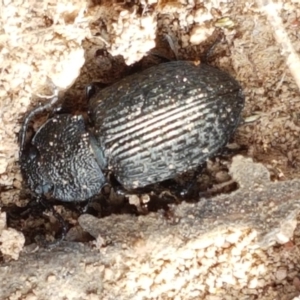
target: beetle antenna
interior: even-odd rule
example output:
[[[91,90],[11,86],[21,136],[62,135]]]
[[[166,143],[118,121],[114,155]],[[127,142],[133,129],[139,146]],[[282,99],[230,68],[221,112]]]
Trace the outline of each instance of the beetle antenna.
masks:
[[[37,115],[46,110],[52,108],[54,104],[58,101],[58,88],[54,86],[54,91],[52,95],[50,96],[44,96],[38,95],[42,98],[50,99],[50,101],[44,104],[39,106],[31,111],[29,113],[25,118],[22,125],[19,136],[19,147],[20,145],[19,157],[21,157],[21,153],[22,154],[25,147],[26,133],[27,135],[28,126],[29,122]]]

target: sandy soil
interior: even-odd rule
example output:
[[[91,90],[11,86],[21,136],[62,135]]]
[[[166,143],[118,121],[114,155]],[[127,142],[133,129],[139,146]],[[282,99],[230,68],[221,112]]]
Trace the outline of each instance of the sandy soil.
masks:
[[[136,291],[135,299],[244,299],[292,299],[300,294],[299,265],[300,227],[296,221],[298,210],[297,179],[300,173],[299,138],[300,79],[299,52],[300,4],[293,0],[282,2],[258,1],[136,1],[134,5],[129,1],[98,1],[86,3],[81,1],[50,1],[39,3],[17,0],[13,2],[4,0],[0,14],[0,116],[1,120],[0,137],[0,172],[1,206],[7,207],[13,203],[21,206],[28,202],[28,197],[24,195],[18,162],[18,148],[17,137],[24,115],[40,102],[49,101],[40,95],[50,95],[52,83],[59,88],[61,98],[67,96],[74,107],[82,107],[85,85],[92,81],[111,83],[127,74],[128,66],[138,61],[156,46],[156,52],[167,51],[168,47],[161,47],[170,37],[179,59],[198,59],[219,31],[224,36],[210,59],[211,63],[232,74],[242,85],[246,98],[243,116],[245,123],[240,126],[235,137],[235,142],[247,149],[242,154],[264,165],[269,170],[256,173],[270,175],[273,183],[265,189],[272,191],[265,203],[276,206],[267,219],[256,219],[268,225],[271,219],[276,220],[277,238],[266,244],[259,243],[259,237],[264,229],[254,226],[255,222],[249,222],[251,214],[235,201],[232,218],[239,221],[239,227],[235,233],[230,220],[222,219],[227,230],[219,232],[215,248],[204,247],[203,254],[192,252],[193,244],[212,233],[212,228],[189,224],[190,229],[201,233],[198,237],[186,235],[188,246],[184,245],[184,233],[179,225],[175,226],[175,232],[161,233],[162,245],[171,245],[172,255],[161,252],[160,248],[150,247],[147,230],[139,227],[132,232],[141,232],[128,247],[135,249],[127,255],[119,244],[108,251],[107,265],[103,256],[93,271],[84,267],[77,272],[90,272],[99,276],[99,283],[90,287],[87,283],[83,294],[68,293],[68,288],[55,299],[133,299],[132,291]],[[3,284],[3,298],[14,299],[41,299],[42,295],[52,299],[45,290],[54,288],[51,279],[43,279],[44,285],[40,285],[21,269],[29,254],[24,251],[24,236],[19,231],[6,226],[5,213],[0,220],[0,248],[6,268],[18,274],[18,267],[28,287]],[[81,260],[85,253],[94,259],[105,252],[107,242],[103,232],[92,233],[80,219],[74,221],[96,238],[96,250],[83,250]],[[282,207],[278,198],[282,189],[281,184],[286,184],[285,214],[276,214]],[[155,252],[152,256],[147,254],[133,265],[131,256],[146,250],[144,244]],[[22,223],[22,231],[26,232],[37,226],[33,218]],[[40,248],[37,256],[44,266],[49,253]],[[184,203],[175,210],[175,216],[187,211]],[[104,219],[107,224],[116,224],[115,215]],[[63,287],[63,281],[56,280],[56,288]],[[110,269],[108,264],[114,254],[116,258]],[[158,212],[154,217],[160,225],[161,217]],[[139,245],[140,235],[144,236],[145,242]],[[241,209],[241,215],[246,214],[246,219],[238,214],[236,209]],[[154,237],[160,229],[154,226]],[[234,192],[228,199],[236,199]],[[206,228],[207,232],[202,232],[199,228]],[[255,219],[258,214],[251,210]],[[50,274],[45,267],[45,276]],[[251,185],[248,191],[256,189]],[[34,285],[38,288],[30,289]]]

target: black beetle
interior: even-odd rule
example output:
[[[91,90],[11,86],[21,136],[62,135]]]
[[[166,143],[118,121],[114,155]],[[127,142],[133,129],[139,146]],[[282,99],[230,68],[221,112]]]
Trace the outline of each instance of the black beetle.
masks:
[[[105,173],[110,169],[119,182],[128,190],[142,187],[171,178],[176,175],[196,167],[217,153],[225,146],[237,127],[244,104],[244,98],[241,87],[237,81],[227,73],[209,65],[185,61],[172,61],[151,68],[123,79],[118,82],[95,93],[89,100],[89,114],[91,122],[87,124],[81,115],[59,114],[51,118],[37,131],[32,139],[21,144],[20,163],[23,176],[29,187],[37,196],[47,195],[60,201],[83,201],[99,193],[105,182]],[[22,134],[27,129],[24,124]]]

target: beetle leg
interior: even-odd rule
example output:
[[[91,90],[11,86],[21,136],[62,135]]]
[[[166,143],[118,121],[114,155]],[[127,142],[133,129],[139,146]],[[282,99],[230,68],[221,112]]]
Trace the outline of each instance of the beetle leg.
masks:
[[[7,213],[7,220],[9,226],[10,221],[13,220],[17,220],[21,218],[25,218],[29,216],[30,213],[37,210],[39,205],[35,198],[29,201],[29,202],[26,206],[22,207],[17,206],[15,205],[11,207],[2,207],[1,210]]]
[[[178,47],[177,48],[174,42],[174,40],[171,35],[167,34],[164,34],[164,37],[167,42],[168,42],[169,46],[173,52],[175,56],[176,60],[179,60]]]
[[[203,63],[208,64],[208,59],[210,58],[214,51],[216,46],[220,43],[224,35],[219,31],[215,40],[208,48],[200,57],[200,61]]]
[[[174,60],[174,58],[175,56],[175,60],[178,60],[179,58],[177,43],[175,43],[174,38],[172,38],[172,36],[168,34],[164,34],[162,40],[167,42],[167,46],[170,48],[173,53],[174,56],[173,58],[167,55],[160,51],[155,48],[149,51],[148,54],[161,60],[159,63],[171,62],[170,61]],[[176,46],[174,45],[176,44]]]
[[[110,85],[98,82],[93,82],[87,85],[86,84],[85,91],[85,97],[87,102],[99,91],[104,88]]]
[[[44,200],[43,198],[39,198],[39,201],[45,208],[50,210],[55,218],[57,219],[61,226],[62,230],[59,238],[54,240],[53,242],[47,242],[44,237],[38,236],[36,238],[36,242],[46,248],[47,248],[51,249],[56,247],[65,239],[67,232],[68,227],[65,220],[63,218],[54,208],[49,202]]]
[[[49,117],[50,118],[54,117],[55,115],[64,114],[71,114],[70,110],[68,109],[62,105],[59,106],[54,108],[53,109],[50,114]]]

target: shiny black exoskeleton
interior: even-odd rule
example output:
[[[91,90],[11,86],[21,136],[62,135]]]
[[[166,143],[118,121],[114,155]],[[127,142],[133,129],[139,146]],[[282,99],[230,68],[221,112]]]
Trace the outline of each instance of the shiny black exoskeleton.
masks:
[[[48,120],[28,142],[25,138],[27,129],[28,119],[26,119],[21,133],[20,160],[22,174],[32,192],[38,196],[47,195],[60,201],[83,201],[99,193],[105,182],[105,173],[109,170],[113,172],[117,180],[128,190],[142,187],[171,178],[178,174],[194,168],[217,153],[225,146],[237,127],[244,104],[244,97],[239,83],[227,73],[206,64],[198,64],[188,61],[173,61],[156,66],[123,79],[116,83],[93,94],[89,101],[90,123],[86,123],[82,116],[75,116],[68,114],[58,114]]]

